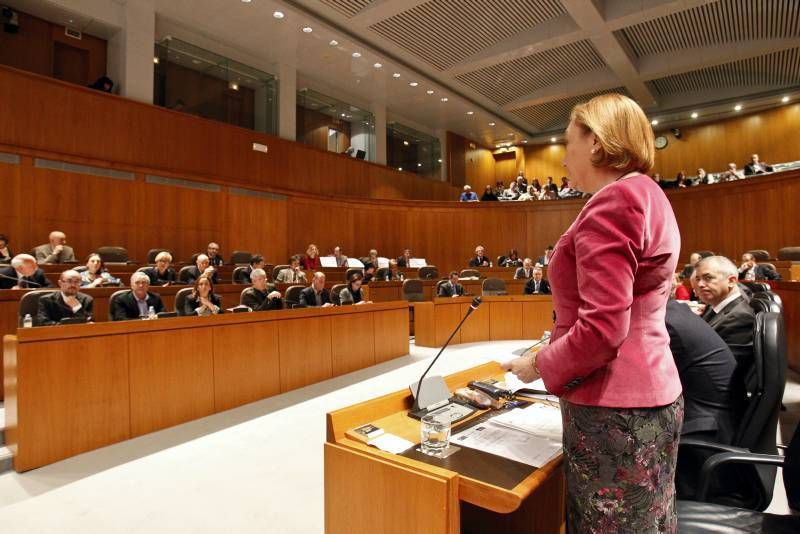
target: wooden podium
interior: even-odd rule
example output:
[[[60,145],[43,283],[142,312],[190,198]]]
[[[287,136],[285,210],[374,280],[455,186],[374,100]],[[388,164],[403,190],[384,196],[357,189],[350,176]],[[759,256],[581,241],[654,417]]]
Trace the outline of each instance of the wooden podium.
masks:
[[[466,447],[445,459],[433,458],[411,451],[396,456],[369,446],[351,430],[369,422],[384,430],[418,444],[420,422],[407,416],[412,401],[409,391],[404,390],[327,414],[327,440],[325,444],[325,524],[327,534],[352,533],[400,533],[441,534],[498,532],[543,534],[563,532],[565,509],[562,459],[560,455],[541,468],[536,468]],[[445,377],[450,391],[465,386],[469,381],[502,376],[500,365],[492,362]],[[467,419],[453,426],[453,434],[471,421]]]

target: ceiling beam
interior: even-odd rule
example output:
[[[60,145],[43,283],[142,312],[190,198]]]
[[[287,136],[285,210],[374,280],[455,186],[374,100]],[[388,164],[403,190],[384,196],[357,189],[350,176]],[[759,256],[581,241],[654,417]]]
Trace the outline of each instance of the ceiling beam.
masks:
[[[560,81],[556,84],[545,87],[506,104],[503,109],[509,111],[541,104],[560,99],[583,95],[591,92],[611,89],[620,86],[619,79],[615,72],[607,67],[604,67],[590,71],[581,73],[577,75]]]
[[[428,2],[430,0],[406,0],[402,1],[382,0],[375,0],[350,19],[356,24],[370,26],[376,23],[409,10],[417,6]]]

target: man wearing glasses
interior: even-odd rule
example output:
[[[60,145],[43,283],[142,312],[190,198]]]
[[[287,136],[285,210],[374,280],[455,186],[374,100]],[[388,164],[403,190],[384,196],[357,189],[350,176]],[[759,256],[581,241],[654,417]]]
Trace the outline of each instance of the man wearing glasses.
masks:
[[[59,282],[60,290],[48,294],[41,297],[38,302],[38,311],[36,321],[36,326],[58,325],[63,319],[82,319],[87,322],[92,320],[92,314],[93,300],[91,296],[79,292],[81,277],[77,271],[67,270],[60,275]]]

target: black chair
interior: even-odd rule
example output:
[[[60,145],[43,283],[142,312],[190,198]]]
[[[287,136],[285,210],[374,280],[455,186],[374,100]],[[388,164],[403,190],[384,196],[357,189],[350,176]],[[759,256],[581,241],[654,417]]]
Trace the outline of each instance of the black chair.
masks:
[[[175,310],[179,316],[185,316],[184,307],[186,299],[190,295],[194,288],[186,287],[188,288],[183,288],[178,291],[175,296]]]
[[[109,321],[113,321],[112,311],[114,310],[115,304],[118,299],[123,295],[129,292],[131,290],[118,290],[113,293],[109,298],[108,307],[108,317]]]
[[[253,256],[251,252],[245,251],[233,251],[230,260],[230,264],[241,265],[249,264]]]
[[[478,270],[474,269],[464,269],[459,273],[459,278],[480,278],[480,273]]]
[[[300,292],[306,287],[301,285],[294,285],[288,287],[285,292],[284,299],[285,304],[285,308],[289,309],[300,306]]]
[[[191,265],[187,265],[181,268],[178,274],[178,280],[182,283],[189,283],[188,276],[189,270],[196,265],[192,264]]]
[[[486,278],[482,284],[482,295],[484,296],[507,295],[506,286],[505,281],[501,279],[497,278]]]
[[[343,289],[347,287],[347,284],[337,284],[332,286],[330,290],[331,298],[332,303],[336,305],[341,305],[340,294]]]
[[[232,277],[231,280],[233,284],[242,283],[247,283],[245,282],[241,282],[237,281],[237,277],[238,273],[245,272],[246,272],[249,267],[249,265],[241,265],[236,267],[235,267],[232,273]]]
[[[41,297],[47,294],[58,290],[52,289],[39,289],[24,294],[19,301],[18,316],[18,326],[22,328],[24,316],[29,314],[33,321],[33,325],[37,327],[38,302]]]
[[[196,265],[197,258],[198,258],[201,253],[196,253],[194,253],[186,263],[192,265]],[[202,253],[202,254],[206,254],[204,253]]]
[[[439,276],[438,268],[436,266],[428,265],[418,269],[417,275],[419,279],[426,280],[433,280],[438,278]]]
[[[129,261],[129,255],[126,248],[117,246],[105,246],[97,248],[96,252],[101,258],[104,263],[121,263],[125,264],[130,263],[134,263]]]
[[[780,249],[778,253],[778,260],[785,261],[800,261],[800,246],[792,246],[790,247],[785,247]]]
[[[423,290],[423,284],[421,280],[417,279],[407,279],[403,281],[402,289],[404,300],[411,302],[420,302],[425,301]]]
[[[162,252],[168,252],[172,256],[174,256],[170,250],[163,248],[155,248],[149,250],[147,254],[146,260],[148,264],[155,264],[155,259],[158,254]]]
[[[677,504],[678,522],[678,531],[684,534],[715,532],[747,532],[771,534],[796,533],[800,532],[800,516],[769,514],[758,511],[704,502],[678,500]],[[784,457],[774,454],[756,454],[744,452],[729,452],[715,455],[706,462],[701,470],[699,499],[704,500],[707,495],[701,492],[708,486],[710,478],[716,469],[733,464],[738,465],[746,465],[752,468],[763,467],[774,469],[778,466],[783,466],[783,480],[790,508],[796,512],[800,511],[800,424],[795,430]]]
[[[782,314],[783,310],[781,303],[772,299],[772,296],[777,297],[777,296],[770,292],[760,292],[754,294],[749,303],[749,304],[755,313],[762,312],[772,312]]]
[[[688,438],[680,440],[679,454],[697,454],[703,451],[711,454],[705,461],[705,466],[720,454],[729,453],[777,454],[776,436],[777,425],[786,377],[786,336],[783,318],[780,313],[759,311],[756,315],[754,334],[754,360],[737,372],[744,385],[744,397],[740,411],[739,424],[732,446]],[[729,506],[754,510],[764,510],[771,502],[777,468],[773,465],[746,465],[734,464],[716,468],[712,476],[709,472],[707,481],[699,483],[692,498]]]
[[[449,280],[445,279],[444,279],[437,282],[435,288],[435,296],[438,297],[440,293],[440,288],[445,284],[449,282]]]
[[[749,288],[752,293],[767,292],[771,292],[771,288],[768,283],[762,282],[752,282],[747,284]]]
[[[752,255],[759,262],[763,261],[767,261],[771,259],[771,255],[767,250],[759,249],[755,249],[753,250],[749,250],[746,252]]]
[[[375,280],[380,281],[384,281],[390,273],[390,269],[385,267],[377,269],[377,270],[375,274]]]
[[[271,275],[271,279],[272,281],[276,280],[281,270],[285,269],[290,268],[290,265],[280,264],[282,265],[276,265],[272,268]]]
[[[507,257],[503,255],[499,255],[501,256],[497,256],[495,264],[496,265],[499,267],[503,266],[504,261],[508,258]]]

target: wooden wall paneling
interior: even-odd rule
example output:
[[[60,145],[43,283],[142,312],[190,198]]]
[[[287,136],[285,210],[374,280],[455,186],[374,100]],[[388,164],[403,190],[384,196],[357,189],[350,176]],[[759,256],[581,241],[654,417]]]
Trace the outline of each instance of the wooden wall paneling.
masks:
[[[41,425],[21,425],[15,430],[19,453],[15,459],[15,469],[22,471],[131,438],[131,422],[129,417],[128,360],[128,345],[116,346],[114,337],[87,337],[36,343],[21,343],[17,344],[16,401],[19,414],[36,413],[47,422]]]
[[[501,180],[506,184],[515,179],[519,171],[525,169],[519,165],[522,161],[518,161],[518,154],[523,152],[521,148],[515,147],[507,150],[500,150],[494,151],[493,155],[495,162],[495,181]],[[484,186],[475,192],[480,196],[483,193]]]
[[[404,309],[379,312],[373,314],[374,328],[375,364],[409,354],[409,338],[408,333],[409,311]]]
[[[75,49],[85,51],[88,59],[88,79],[81,85],[87,85],[92,83],[102,76],[107,75],[107,44],[106,40],[84,33],[83,32],[80,40],[67,36],[64,27],[56,24],[50,24],[51,37],[52,47],[58,46],[59,43]],[[119,80],[114,80],[117,85]],[[56,65],[53,65],[54,72]]]
[[[445,300],[435,304],[435,315],[434,319],[435,331],[435,346],[443,346],[461,320],[461,306],[457,303],[452,303]],[[451,344],[457,344],[461,343],[461,332],[459,331],[453,337]]]
[[[19,31],[15,34],[0,31],[0,64],[8,65],[16,68],[46,76],[50,76],[52,71],[51,56],[50,24],[46,21],[25,13],[18,11]]]
[[[188,328],[181,330],[174,330],[132,334],[128,336],[128,349],[130,356],[130,388],[131,438],[205,416],[214,413],[214,365],[211,347],[213,342],[211,328]]]
[[[490,322],[490,340],[515,339],[519,339],[523,338],[523,327],[522,302],[489,302]]]
[[[214,405],[216,411],[221,411],[269,397],[280,393],[280,363],[278,345],[278,321],[258,323],[222,326],[215,326],[212,331],[213,341],[213,351]]]
[[[551,298],[542,298],[541,300],[531,301],[526,300],[522,302],[522,333],[523,339],[540,339],[545,330],[553,332],[553,304]]]
[[[459,188],[465,186],[466,168],[466,139],[452,132],[448,131],[446,135],[446,141],[445,156],[448,162],[447,167],[448,176],[446,181],[453,186]]]
[[[416,302],[411,304],[413,312],[413,330],[416,345],[429,347],[436,346],[436,333],[435,324],[436,320],[435,311],[435,306],[433,302]]]
[[[280,376],[281,392],[285,392],[328,379],[333,376],[332,368],[331,323],[330,317],[313,317],[286,321],[282,323],[279,333],[279,343],[281,359]]]
[[[224,196],[228,205],[227,218],[223,225],[226,236],[221,244],[226,261],[228,261],[233,250],[244,250],[263,255],[267,262],[275,265],[285,263],[289,255],[288,244],[289,200],[275,200],[227,192]]]
[[[363,313],[346,316],[331,316],[332,339],[331,344],[332,368],[332,376],[337,376],[374,365],[376,360],[375,355],[376,339],[373,314],[369,313]]]
[[[31,162],[29,157],[20,158],[20,164],[12,164],[0,163],[0,186],[3,192],[3,208],[0,212],[0,232],[6,235],[10,239],[9,249],[16,254],[29,251],[29,244],[32,237],[30,231],[33,218],[35,214],[34,207],[34,197],[26,192],[27,176],[25,169],[29,169]]]
[[[552,176],[555,183],[560,185],[560,178],[567,174],[566,170],[563,166],[563,161],[565,153],[565,149],[563,144],[549,144],[547,145],[541,145],[525,147],[524,151],[525,173],[526,178],[530,181],[535,178],[539,180],[543,186],[546,182],[547,177]]]
[[[476,309],[464,323],[460,332],[460,343],[467,343],[487,340],[490,339],[490,304],[484,303]],[[460,315],[459,320],[465,316],[471,305],[467,303],[462,303],[459,308]]]
[[[354,227],[353,216],[355,209],[344,204],[339,208],[333,205],[327,206],[321,206],[318,200],[293,198],[290,204],[290,219],[288,223],[288,255],[297,254],[304,255],[310,243],[316,244],[322,255],[330,254],[337,244],[352,252],[345,255],[358,257],[368,252],[355,251],[356,234],[361,229]]]

